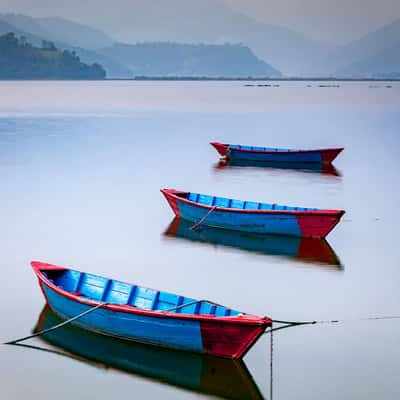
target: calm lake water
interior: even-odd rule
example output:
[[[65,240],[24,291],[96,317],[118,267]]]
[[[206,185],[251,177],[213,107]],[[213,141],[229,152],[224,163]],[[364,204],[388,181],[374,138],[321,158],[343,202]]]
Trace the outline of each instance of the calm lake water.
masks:
[[[400,315],[399,189],[400,151],[400,83],[347,82],[335,87],[321,87],[319,82],[280,82],[271,87],[247,87],[241,82],[0,82],[0,199],[2,286],[0,293],[1,342],[28,335],[35,327],[45,302],[28,263],[32,260],[41,260],[199,298],[206,298],[251,313],[291,320],[344,320],[340,323],[298,327],[276,332],[273,338],[273,399],[398,399],[400,395],[400,320],[362,321],[367,316]],[[257,397],[256,393],[271,398],[270,337],[265,334],[244,358],[252,378],[239,371],[249,386],[249,392],[232,389],[239,380],[229,368],[223,369],[220,384],[209,390],[202,386],[201,360],[183,360],[179,370],[179,355],[167,355],[160,360],[151,353],[138,352],[135,370],[127,373],[86,361],[17,346],[0,346],[0,387],[2,399],[138,398],[165,399],[208,398],[230,392],[236,398]],[[170,227],[174,216],[158,189],[168,187],[242,199],[346,210],[344,218],[329,236],[320,253],[313,246],[305,254],[298,251],[300,244],[281,237],[259,242],[251,238],[234,238],[205,231],[205,238],[188,237],[184,226]],[[216,151],[208,145],[210,141],[284,147],[346,147],[335,163],[336,170],[323,173],[285,169],[230,166],[220,169]],[[36,339],[28,344],[49,348],[45,341]],[[112,348],[102,353],[113,356]],[[220,370],[211,366],[209,374]]]

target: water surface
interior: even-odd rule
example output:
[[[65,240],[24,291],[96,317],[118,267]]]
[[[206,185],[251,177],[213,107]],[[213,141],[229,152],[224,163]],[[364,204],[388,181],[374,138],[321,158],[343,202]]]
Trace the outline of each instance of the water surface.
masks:
[[[399,167],[400,87],[398,83],[371,88],[369,83],[344,82],[337,87],[323,87],[307,82],[281,82],[279,87],[246,87],[240,82],[4,82],[0,83],[0,208],[3,284],[0,297],[1,341],[24,336],[36,326],[44,301],[29,265],[30,260],[46,261],[197,298],[205,298],[252,313],[292,320],[346,320],[342,324],[299,327],[275,333],[273,347],[273,398],[278,399],[363,399],[370,398],[397,399],[400,393],[397,381],[400,373],[400,320],[352,321],[361,317],[400,314],[400,254],[398,249]],[[165,233],[173,222],[173,214],[158,189],[168,187],[242,199],[310,207],[345,209],[346,215],[326,240],[334,258],[299,257],[295,242],[284,239],[265,243],[207,232],[208,241]],[[1,346],[0,371],[2,399],[38,398],[45,399],[93,398],[106,399],[129,395],[151,398],[206,398],[210,395],[113,369],[97,368],[85,362],[25,348]],[[282,147],[346,147],[335,163],[335,174],[276,168],[233,166],[218,168],[217,152],[207,143],[211,141]],[[263,336],[244,360],[262,396],[270,398],[270,337]],[[38,339],[31,344],[46,345]]]

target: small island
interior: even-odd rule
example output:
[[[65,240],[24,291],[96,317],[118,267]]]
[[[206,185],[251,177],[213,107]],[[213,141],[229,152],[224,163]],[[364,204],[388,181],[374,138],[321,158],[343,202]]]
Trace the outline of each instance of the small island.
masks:
[[[50,41],[42,40],[42,47],[36,47],[27,42],[25,36],[16,37],[14,33],[10,32],[0,37],[0,79],[5,80],[19,79],[74,80],[100,80],[106,78],[106,73],[103,67],[97,63],[90,65],[83,63],[74,51],[65,50],[61,51]]]

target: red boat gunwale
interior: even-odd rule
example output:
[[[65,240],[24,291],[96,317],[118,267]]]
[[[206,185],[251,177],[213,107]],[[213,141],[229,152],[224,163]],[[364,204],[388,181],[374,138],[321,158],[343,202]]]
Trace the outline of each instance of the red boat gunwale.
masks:
[[[229,157],[229,150],[231,149],[237,151],[248,153],[278,154],[282,154],[289,153],[293,154],[300,153],[313,153],[317,152],[322,154],[322,163],[330,164],[344,149],[343,147],[334,148],[312,149],[300,149],[280,151],[264,150],[248,149],[244,149],[236,147],[230,145],[217,142],[209,142],[222,156]]]
[[[170,318],[188,320],[211,323],[220,323],[256,326],[265,328],[272,325],[272,320],[267,317],[261,317],[253,315],[244,315],[223,317],[219,317],[208,315],[179,314],[170,312],[146,310],[134,307],[129,305],[105,304],[103,308],[116,312],[121,312],[152,317],[165,318]],[[58,266],[37,261],[32,261],[31,265],[40,283],[43,292],[42,284],[45,284],[57,293],[64,297],[82,304],[95,307],[102,303],[102,302],[80,297],[62,289],[57,286],[44,276],[42,272],[51,271],[68,271],[70,268]]]
[[[178,200],[190,205],[202,208],[209,209],[213,208],[213,209],[222,211],[238,213],[257,214],[281,214],[298,215],[331,216],[335,216],[341,218],[345,212],[344,210],[321,209],[319,210],[251,210],[235,208],[230,208],[215,206],[211,206],[198,203],[192,201],[178,195],[182,195],[190,193],[190,192],[181,191],[173,189],[160,189],[160,190],[166,198],[171,205],[171,199],[174,203],[177,199]]]

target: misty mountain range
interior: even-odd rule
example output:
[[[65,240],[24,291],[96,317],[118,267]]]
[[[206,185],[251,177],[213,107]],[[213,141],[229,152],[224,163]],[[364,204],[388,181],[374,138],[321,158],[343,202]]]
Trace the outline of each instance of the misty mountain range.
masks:
[[[58,17],[34,18],[28,16],[11,14],[0,14],[0,35],[9,32],[25,36],[29,42],[38,45],[42,39],[53,41],[58,48],[74,51],[86,63],[99,63],[106,69],[108,77],[128,78],[136,75],[159,76],[194,76],[204,70],[203,76],[235,76],[280,76],[280,72],[286,76],[311,77],[328,76],[361,78],[376,77],[400,77],[400,19],[344,46],[335,46],[319,43],[289,29],[259,22],[249,17],[234,11],[214,0],[206,0],[210,10],[203,6],[201,11],[188,7],[177,15],[173,13],[166,19],[165,15],[151,14],[122,15],[118,7],[111,10],[103,24],[107,32]],[[198,46],[199,43],[221,46]],[[182,0],[173,0],[182,5]],[[89,22],[95,25],[94,19]]]
[[[7,14],[0,14],[0,35],[9,32],[13,32],[19,37],[24,36],[29,43],[39,46],[43,40],[51,40],[58,49],[73,51],[78,55],[82,62],[89,64],[98,63],[106,69],[108,78],[131,78],[135,76],[168,77],[224,77],[228,78],[267,77],[280,77],[281,73],[261,59],[257,58],[249,48],[240,44],[221,44],[217,45],[193,44],[182,44],[162,42],[128,44],[115,42],[111,38],[101,31],[57,17],[53,18],[34,18],[23,15]]]

